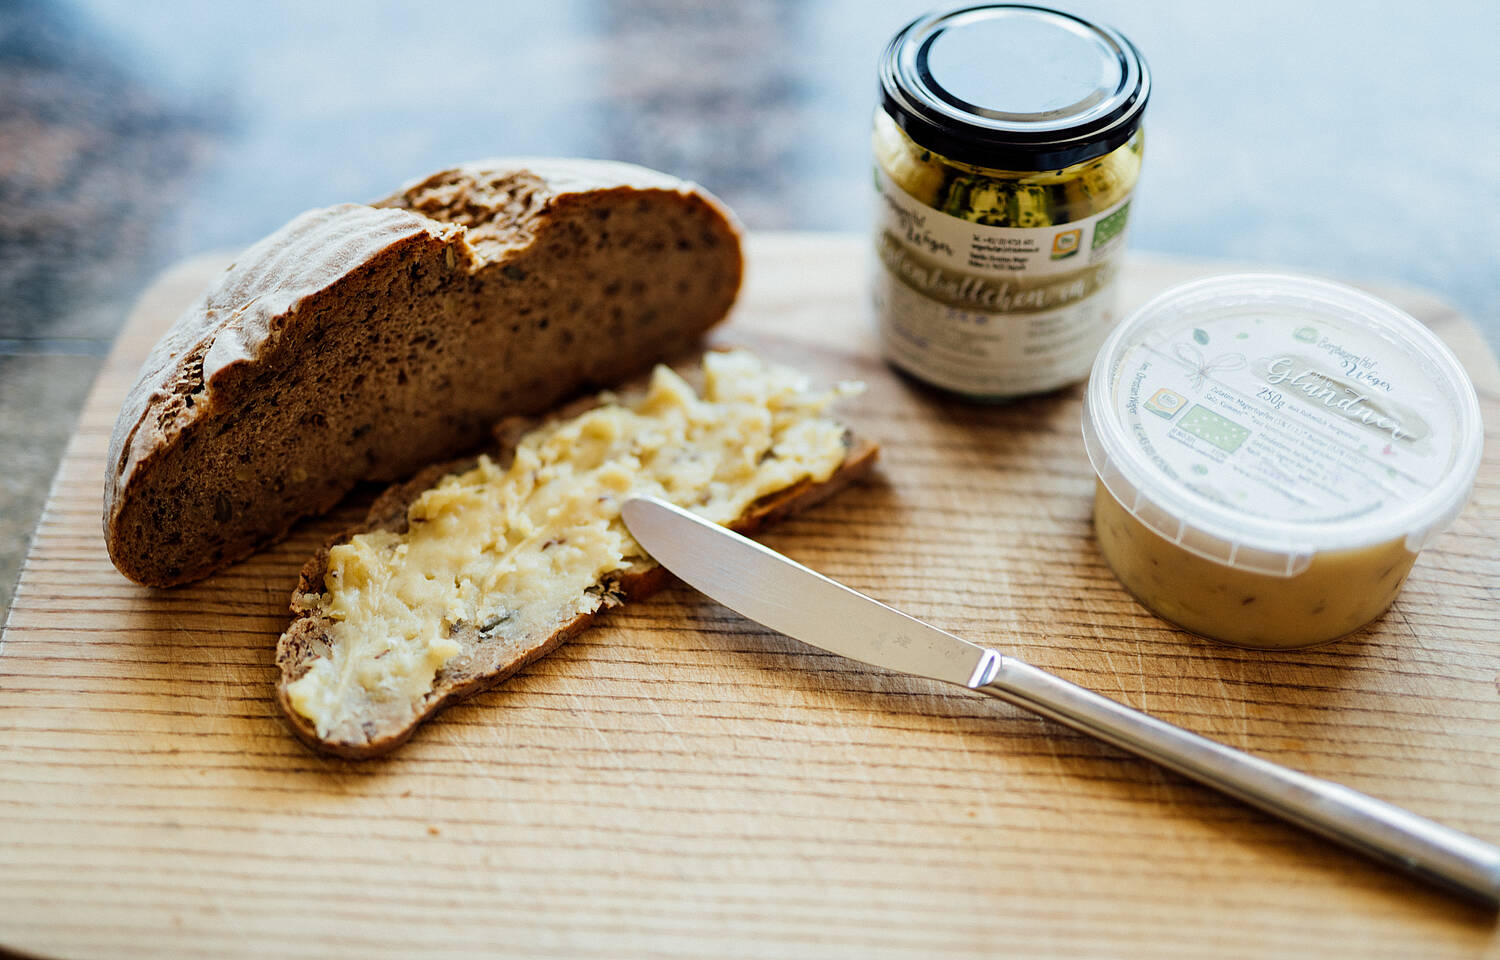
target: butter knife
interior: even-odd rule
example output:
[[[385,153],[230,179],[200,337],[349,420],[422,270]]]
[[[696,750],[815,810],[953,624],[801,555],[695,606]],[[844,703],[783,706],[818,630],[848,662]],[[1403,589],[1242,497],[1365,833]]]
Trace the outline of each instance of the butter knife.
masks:
[[[623,522],[651,557],[686,583],[741,615],[810,645],[875,666],[953,684],[1012,703],[1135,754],[1383,862],[1494,907],[1500,904],[1500,848],[1333,782],[1307,775],[1228,747],[1125,706],[1009,656],[962,639],[891,608],[725,528],[656,498],[631,498],[622,507]]]

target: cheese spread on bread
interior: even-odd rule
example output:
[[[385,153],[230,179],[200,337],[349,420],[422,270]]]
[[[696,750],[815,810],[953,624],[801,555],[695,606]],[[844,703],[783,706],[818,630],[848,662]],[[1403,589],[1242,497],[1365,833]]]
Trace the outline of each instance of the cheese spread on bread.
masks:
[[[657,366],[644,395],[628,403],[606,393],[592,410],[538,427],[520,439],[508,468],[485,456],[467,472],[448,475],[411,502],[407,532],[371,531],[330,549],[319,611],[332,622],[330,651],[286,687],[291,705],[325,737],[375,700],[386,706],[409,705],[414,716],[444,665],[467,654],[466,645],[551,632],[602,604],[600,585],[612,574],[647,560],[622,523],[619,506],[633,494],[657,495],[719,523],[730,524],[758,500],[803,482],[824,482],[839,468],[847,452],[847,430],[824,414],[832,401],[853,389],[811,390],[801,375],[741,351],[706,354],[702,397],[670,367]]]

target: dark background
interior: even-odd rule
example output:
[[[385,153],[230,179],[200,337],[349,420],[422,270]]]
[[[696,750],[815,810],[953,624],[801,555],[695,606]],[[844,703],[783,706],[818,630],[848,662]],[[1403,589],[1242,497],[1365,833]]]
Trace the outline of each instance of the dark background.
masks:
[[[305,2],[174,3],[116,0],[0,0],[0,608],[7,607],[26,540],[86,390],[133,299],[162,267],[190,253],[249,244],[305,208],[384,195],[405,180],[460,161],[507,153],[595,156],[635,161],[699,181],[725,199],[752,229],[863,230],[869,209],[868,138],[876,56],[889,35],[931,3],[564,0],[478,4]],[[1140,46],[1154,72],[1145,167],[1131,221],[1135,249],[1247,261],[1339,277],[1421,285],[1454,302],[1496,342],[1500,337],[1500,55],[1500,5],[1477,2],[1363,3],[1347,0],[1078,2],[1063,7],[1114,25]]]

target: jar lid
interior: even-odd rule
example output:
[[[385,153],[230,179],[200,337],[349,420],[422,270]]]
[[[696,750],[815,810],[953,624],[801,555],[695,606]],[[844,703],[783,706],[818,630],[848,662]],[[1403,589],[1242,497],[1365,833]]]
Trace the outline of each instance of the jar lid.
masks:
[[[1482,453],[1483,427],[1474,388],[1453,353],[1426,327],[1390,304],[1342,285],[1298,277],[1248,274],[1212,278],[1172,288],[1136,310],[1114,330],[1095,360],[1085,399],[1082,430],[1089,458],[1105,489],[1145,526],[1197,555],[1255,572],[1289,577],[1305,569],[1317,553],[1368,546],[1403,538],[1414,553],[1456,518],[1470,495]]]
[[[1103,155],[1124,144],[1139,127],[1151,84],[1146,64],[1134,47],[1117,32],[1063,12],[1030,5],[996,4],[966,7],[917,18],[894,37],[883,54],[879,69],[884,109],[913,141],[947,158],[974,165],[1009,170],[1054,170]]]

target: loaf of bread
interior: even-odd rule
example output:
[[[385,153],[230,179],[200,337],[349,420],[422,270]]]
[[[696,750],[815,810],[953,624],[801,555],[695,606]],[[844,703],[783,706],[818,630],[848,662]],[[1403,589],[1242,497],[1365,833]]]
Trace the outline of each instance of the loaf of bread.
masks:
[[[740,531],[750,531],[822,499],[863,473],[877,457],[874,445],[858,441],[826,411],[840,390],[812,390],[797,374],[739,351],[705,356],[702,397],[670,368],[658,367],[646,389],[623,399],[610,395],[560,414],[522,433],[511,423],[495,456],[432,467],[377,500],[364,525],[345,534],[307,563],[291,606],[296,619],[278,643],[278,700],[295,734],[317,749],[352,758],[380,755],[404,742],[423,720],[447,704],[485,689],[556,646],[609,608],[659,588],[667,577],[624,529],[619,506],[633,494],[659,495]]]
[[[176,323],[149,357],[117,418],[107,463],[104,522],[109,555],[122,574],[145,585],[168,586],[200,578],[283,535],[298,518],[327,510],[359,481],[402,479],[424,465],[481,447],[492,424],[505,416],[541,412],[586,389],[615,383],[688,346],[729,311],[742,277],[740,233],[730,213],[710,195],[687,183],[642,168],[600,161],[492,160],[440,172],[372,205],[345,204],[305,213],[246,252]]]

